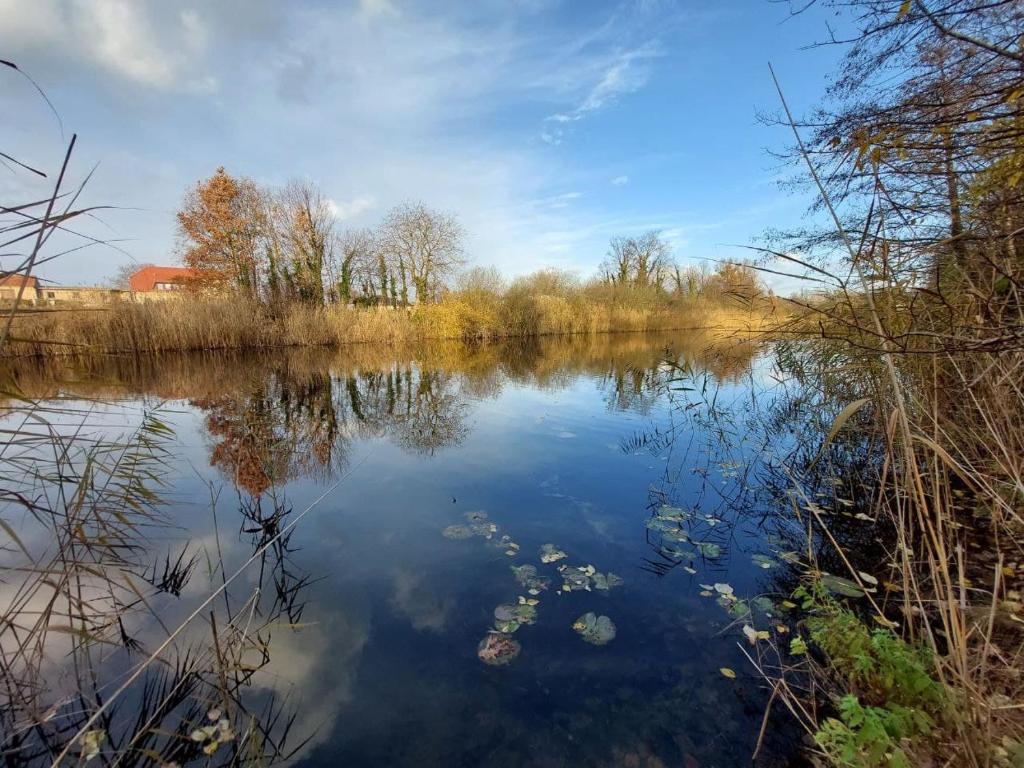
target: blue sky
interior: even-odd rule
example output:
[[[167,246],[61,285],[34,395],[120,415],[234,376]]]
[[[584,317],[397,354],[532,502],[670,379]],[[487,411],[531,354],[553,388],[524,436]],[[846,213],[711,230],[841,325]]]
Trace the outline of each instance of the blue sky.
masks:
[[[766,150],[787,144],[786,131],[759,125],[756,114],[778,108],[767,64],[772,61],[797,112],[807,110],[822,96],[841,50],[805,47],[827,37],[826,23],[842,23],[818,7],[791,19],[788,3],[765,0],[628,0],[534,0],[449,3],[406,0],[173,2],[169,0],[0,0],[0,57],[14,60],[40,83],[60,112],[66,136],[79,133],[75,179],[97,166],[84,197],[87,203],[120,206],[79,226],[95,236],[120,241],[117,249],[100,246],[79,251],[41,270],[41,276],[69,284],[99,282],[128,260],[175,263],[174,213],[187,187],[219,166],[269,185],[309,177],[333,200],[341,226],[373,226],[390,206],[413,198],[456,213],[466,228],[471,261],[515,275],[550,266],[592,274],[613,235],[662,229],[680,261],[739,258],[767,227],[798,225],[809,200],[780,192],[775,182],[784,171]],[[55,171],[64,144],[57,122],[26,82],[8,73],[0,78],[0,104],[18,106],[0,113],[5,152]],[[6,202],[44,193],[48,186],[0,169],[0,190]]]

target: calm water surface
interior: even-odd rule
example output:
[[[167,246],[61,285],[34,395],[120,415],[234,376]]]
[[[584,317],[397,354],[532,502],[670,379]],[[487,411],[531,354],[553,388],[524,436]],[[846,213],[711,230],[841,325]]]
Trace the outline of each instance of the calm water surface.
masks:
[[[172,460],[165,478],[173,530],[152,542],[156,558],[187,541],[207,558],[218,549],[230,568],[250,555],[260,519],[277,510],[296,517],[311,506],[264,574],[246,572],[239,594],[258,584],[287,603],[285,614],[268,637],[269,661],[253,680],[253,701],[275,695],[297,714],[291,738],[303,743],[294,760],[300,766],[728,766],[750,764],[766,697],[741,650],[740,624],[704,587],[726,583],[745,601],[773,591],[782,562],[746,462],[758,448],[745,442],[745,420],[757,413],[751,394],[765,383],[771,362],[763,350],[734,342],[713,347],[693,337],[625,335],[474,348],[441,344],[414,350],[295,351],[254,358],[219,356],[171,358],[156,364],[110,359],[64,372],[62,386],[25,379],[22,386],[158,410],[175,431]],[[520,654],[504,667],[481,663],[477,648],[494,624],[496,606],[537,598],[535,622],[514,632]],[[564,591],[562,566],[585,567],[623,579],[614,588]],[[789,765],[797,735],[774,721],[768,731],[763,765]],[[588,611],[611,618],[617,633],[605,646],[586,643],[572,625]],[[185,613],[217,581],[201,563],[173,609]],[[512,569],[530,563],[550,585],[531,597]],[[478,535],[448,539],[443,530],[476,522]],[[565,553],[565,559],[543,564],[538,553],[546,543]],[[754,603],[752,623],[767,628],[770,604]],[[708,422],[706,406],[686,408],[694,401],[713,404],[721,418]],[[689,372],[672,374],[661,363],[668,357]],[[737,679],[723,677],[721,667],[735,669]]]

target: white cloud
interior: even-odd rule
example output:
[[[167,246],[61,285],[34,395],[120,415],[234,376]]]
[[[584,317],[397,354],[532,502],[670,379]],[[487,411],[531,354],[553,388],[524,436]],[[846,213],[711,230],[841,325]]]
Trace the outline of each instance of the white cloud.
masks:
[[[328,199],[327,204],[328,209],[333,217],[340,221],[344,221],[355,218],[364,213],[372,209],[376,206],[376,200],[372,195],[366,194],[361,194],[350,200],[338,202],[332,199]]]
[[[623,186],[629,183],[629,176],[625,175],[620,175],[611,179],[611,184],[615,186]]]
[[[597,82],[592,84],[584,97],[573,110],[550,115],[548,120],[560,123],[575,122],[615,101],[618,97],[640,90],[646,83],[649,76],[649,60],[659,55],[656,45],[648,43],[632,50],[616,53],[601,73]]]
[[[197,70],[208,47],[209,36],[206,24],[198,12],[191,10],[177,11],[169,5],[138,2],[134,0],[36,0],[31,4],[14,0],[0,0],[0,27],[6,32],[5,55],[19,59],[24,52],[50,56],[55,49],[64,57],[100,67],[109,73],[144,86],[183,90],[209,90],[215,79]]]

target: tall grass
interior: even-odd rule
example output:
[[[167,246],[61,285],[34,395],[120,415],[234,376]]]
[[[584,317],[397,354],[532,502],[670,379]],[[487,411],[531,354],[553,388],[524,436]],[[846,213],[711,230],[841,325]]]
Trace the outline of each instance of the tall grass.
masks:
[[[141,353],[227,349],[261,349],[288,346],[327,346],[357,343],[398,344],[427,339],[487,340],[511,337],[703,328],[756,333],[764,330],[777,307],[766,300],[753,303],[726,298],[665,301],[655,306],[639,306],[578,296],[478,297],[452,293],[441,302],[405,308],[380,307],[352,308],[336,305],[319,308],[297,303],[277,309],[235,298],[184,297],[179,301],[119,304],[108,309],[33,313],[20,316],[13,322],[12,339],[2,353],[9,356],[48,356],[74,354]]]

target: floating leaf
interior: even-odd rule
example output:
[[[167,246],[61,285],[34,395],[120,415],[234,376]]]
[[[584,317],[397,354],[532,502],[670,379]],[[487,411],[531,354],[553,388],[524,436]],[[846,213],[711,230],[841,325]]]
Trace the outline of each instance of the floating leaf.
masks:
[[[751,600],[751,606],[755,609],[767,614],[771,614],[775,607],[771,599],[766,596],[759,596]]]
[[[844,596],[853,598],[864,597],[864,591],[855,583],[847,579],[829,574],[823,574],[821,577],[821,582],[830,592]]]
[[[746,602],[737,600],[732,596],[721,595],[718,601],[721,606],[726,609],[729,614],[735,618],[744,618],[750,615],[751,611],[749,606]]]
[[[682,522],[690,519],[691,514],[681,508],[667,505],[662,505],[657,512],[657,518],[668,521],[675,522]]]
[[[767,640],[770,636],[768,632],[763,630],[757,630],[750,625],[744,625],[742,629],[743,633],[751,645],[755,645],[760,640]]]
[[[497,632],[491,632],[482,640],[478,646],[477,654],[479,659],[486,664],[493,666],[503,666],[512,662],[519,654],[521,650],[520,644],[508,634]]]
[[[696,574],[697,570],[689,566],[683,566],[683,570],[688,573],[692,575]]]
[[[719,670],[721,674],[725,677],[729,679],[735,679],[736,675],[735,671],[730,668],[726,667],[721,667]]]
[[[483,521],[470,524],[470,528],[473,534],[479,536],[489,539],[498,531],[498,526],[493,523]]]
[[[82,757],[87,761],[91,760],[99,755],[101,745],[106,737],[105,731],[101,729],[93,729],[85,732],[81,737]]]
[[[567,557],[566,553],[556,548],[554,544],[546,543],[541,546],[540,553],[540,558],[542,563],[552,563]]]
[[[862,571],[858,571],[858,575],[863,582],[869,585],[873,586],[877,586],[879,582],[877,578],[873,576]]]
[[[769,557],[763,554],[754,554],[752,557],[752,562],[756,565],[763,569],[769,569],[777,565],[775,561]]]
[[[608,616],[598,616],[591,611],[577,618],[573,625],[573,629],[587,642],[594,645],[605,645],[616,637],[616,627]]]
[[[715,583],[713,587],[715,591],[722,595],[731,596],[734,594],[734,590],[732,586],[726,583]]]
[[[549,579],[537,576],[537,568],[530,564],[526,564],[519,566],[510,566],[518,583],[532,594],[538,594],[549,587],[550,583]]]
[[[712,542],[704,542],[695,544],[703,557],[710,559],[718,558],[722,553],[721,547],[717,544]]]
[[[616,574],[610,572],[606,574],[595,572],[591,578],[594,588],[603,591],[607,591],[624,583],[624,580]]]
[[[496,620],[494,626],[497,631],[504,634],[512,634],[522,625],[513,619],[509,619],[507,620]]]

